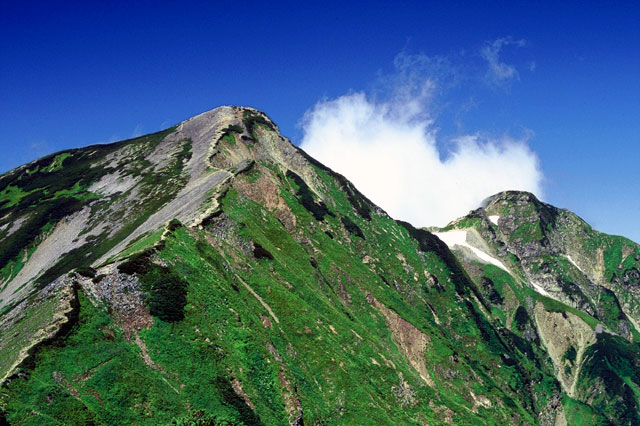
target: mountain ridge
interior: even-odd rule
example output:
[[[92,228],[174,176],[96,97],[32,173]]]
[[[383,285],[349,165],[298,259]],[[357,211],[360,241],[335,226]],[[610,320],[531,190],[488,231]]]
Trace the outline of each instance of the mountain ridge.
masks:
[[[158,133],[119,143],[57,153],[0,175],[0,277],[0,358],[0,411],[10,424],[336,424],[638,424],[638,347],[638,246],[629,240],[598,233],[572,213],[540,202],[530,194],[509,191],[489,197],[482,207],[432,233],[392,219],[342,176],[321,164],[284,138],[267,115],[252,108],[218,107]]]

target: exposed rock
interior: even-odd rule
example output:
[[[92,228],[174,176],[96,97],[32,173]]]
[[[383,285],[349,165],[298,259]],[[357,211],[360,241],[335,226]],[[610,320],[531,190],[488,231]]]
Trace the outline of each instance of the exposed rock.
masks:
[[[431,387],[435,387],[433,380],[427,370],[425,362],[425,351],[431,343],[431,339],[406,320],[374,298],[373,304],[383,316],[386,320],[394,341],[401,353],[406,357],[410,364],[418,373],[423,380]]]
[[[583,356],[585,349],[596,341],[596,334],[590,326],[577,316],[571,313],[549,311],[539,302],[534,309],[535,318],[540,336],[555,366],[558,379],[569,396],[575,397],[577,380],[582,366]],[[567,354],[572,347],[575,352],[575,356],[568,359]],[[569,367],[570,374],[565,371],[565,367]]]
[[[5,357],[11,354],[13,358],[12,362],[0,364],[2,368],[0,372],[0,385],[9,380],[19,367],[40,345],[55,338],[57,334],[72,322],[77,311],[77,297],[73,286],[73,282],[68,276],[63,276],[53,282],[46,287],[33,299],[23,301],[6,315],[0,317],[0,335],[5,336],[12,335],[11,339],[6,338],[0,339],[0,353]],[[35,316],[35,322],[28,316]]]

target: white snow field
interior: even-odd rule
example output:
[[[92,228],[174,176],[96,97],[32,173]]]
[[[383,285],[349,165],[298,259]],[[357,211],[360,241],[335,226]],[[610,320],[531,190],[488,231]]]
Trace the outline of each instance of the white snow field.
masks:
[[[456,231],[440,232],[433,233],[444,242],[451,250],[456,246],[464,247],[469,249],[481,260],[486,263],[499,267],[509,273],[511,272],[507,268],[501,261],[478,248],[473,246],[467,241],[468,231],[464,230],[454,230]]]

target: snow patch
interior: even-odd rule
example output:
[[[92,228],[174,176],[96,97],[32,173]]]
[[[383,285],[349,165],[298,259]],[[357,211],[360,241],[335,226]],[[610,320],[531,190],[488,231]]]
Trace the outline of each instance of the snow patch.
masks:
[[[531,282],[531,283],[535,290],[539,293],[545,296],[552,298],[552,297],[543,287],[532,281]]]
[[[465,247],[469,249],[479,258],[486,263],[496,266],[510,273],[506,266],[501,261],[481,250],[471,245],[467,241],[467,237],[468,231],[461,230],[442,232],[437,232],[433,233],[444,242],[451,250],[456,246]]]
[[[492,215],[487,218],[493,223],[496,225],[498,225],[498,221],[500,217],[499,215]]]
[[[582,270],[571,257],[570,255],[566,255],[566,257],[570,262],[571,263],[579,270],[584,274],[584,270],[583,272]]]

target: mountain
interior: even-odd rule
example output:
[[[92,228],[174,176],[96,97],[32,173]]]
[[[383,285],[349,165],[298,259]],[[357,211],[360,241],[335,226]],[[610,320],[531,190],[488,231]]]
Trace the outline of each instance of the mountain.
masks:
[[[524,338],[545,349],[553,363],[555,374],[566,397],[579,402],[571,419],[579,425],[578,418],[604,416],[614,424],[638,424],[638,376],[636,371],[640,363],[638,324],[640,317],[640,246],[625,238],[599,233],[573,213],[541,202],[532,194],[512,191],[495,195],[486,200],[485,206],[450,224],[434,234],[447,243],[489,303],[486,307],[500,326],[515,330]]]
[[[23,425],[93,424],[184,425],[601,425],[640,425],[639,398],[638,296],[640,247],[627,239],[598,233],[573,214],[540,202],[531,193],[507,192],[490,197],[483,207],[441,229],[420,229],[393,219],[363,196],[348,180],[314,160],[281,136],[276,125],[264,114],[252,108],[221,107],[195,117],[165,131],[122,142],[60,152],[0,175],[0,424]]]

